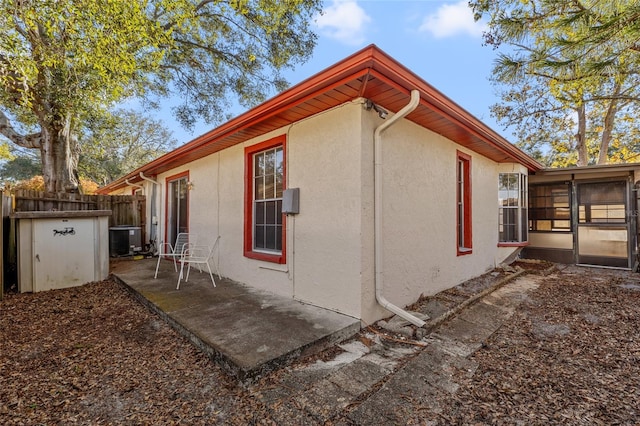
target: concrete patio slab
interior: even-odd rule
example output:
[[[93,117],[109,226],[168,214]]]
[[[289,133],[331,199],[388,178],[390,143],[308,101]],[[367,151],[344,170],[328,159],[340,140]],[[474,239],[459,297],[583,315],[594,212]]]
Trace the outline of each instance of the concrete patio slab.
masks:
[[[177,276],[172,262],[162,260],[157,280],[153,278],[157,259],[121,260],[112,263],[111,275],[131,290],[138,299],[157,313],[197,346],[220,364],[232,375],[243,381],[254,379],[299,357],[320,351],[335,343],[351,337],[360,330],[360,323],[358,319],[262,291],[256,290],[224,278],[220,281],[216,275],[217,287],[213,287],[208,274],[192,270],[188,282],[181,282],[180,290],[176,290]]]

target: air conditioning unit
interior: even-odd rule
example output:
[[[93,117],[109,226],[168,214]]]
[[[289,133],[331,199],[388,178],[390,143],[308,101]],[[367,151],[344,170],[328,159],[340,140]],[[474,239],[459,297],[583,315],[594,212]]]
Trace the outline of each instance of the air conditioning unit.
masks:
[[[142,246],[141,227],[129,226],[117,226],[109,228],[109,248],[111,257],[126,256],[133,255],[137,252],[142,251]]]

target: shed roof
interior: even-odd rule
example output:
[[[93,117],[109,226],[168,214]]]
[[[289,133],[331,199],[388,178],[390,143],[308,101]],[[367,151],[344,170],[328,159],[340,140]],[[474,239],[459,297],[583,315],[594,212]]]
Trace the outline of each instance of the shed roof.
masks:
[[[127,185],[126,181],[133,182],[141,181],[140,172],[148,176],[153,176],[264,134],[357,98],[366,98],[387,110],[396,112],[409,102],[411,89],[417,89],[420,93],[420,104],[405,118],[497,162],[518,162],[532,171],[541,169],[542,165],[519,149],[375,45],[370,45],[257,106],[130,173],[100,189],[100,193],[107,193]]]

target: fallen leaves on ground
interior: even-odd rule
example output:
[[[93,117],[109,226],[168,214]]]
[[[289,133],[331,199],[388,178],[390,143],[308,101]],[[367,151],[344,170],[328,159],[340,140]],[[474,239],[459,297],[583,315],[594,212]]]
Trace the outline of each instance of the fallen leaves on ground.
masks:
[[[8,294],[0,305],[0,424],[177,424],[246,423],[255,415],[246,405],[242,406],[244,390],[239,387],[205,356],[148,310],[137,303],[127,291],[113,281],[105,281],[72,288],[32,294]]]
[[[138,302],[119,284],[108,280],[73,288],[32,294],[8,294],[0,305],[0,424],[13,425],[50,424],[275,424],[274,418],[286,418],[286,405],[275,402],[266,407],[256,395],[261,391],[259,383],[249,389],[239,385],[214,363]],[[509,322],[503,325],[471,359],[479,365],[474,374],[457,378],[460,385],[455,394],[443,392],[435,396],[442,410],[433,412],[416,402],[415,410],[407,416],[406,424],[636,424],[640,422],[640,283],[637,274],[612,272],[574,274],[556,270],[525,300]],[[348,413],[354,406],[346,406],[334,418],[336,424],[350,424]],[[457,290],[483,288],[489,278],[485,277]],[[267,376],[262,382],[266,386],[274,386]]]
[[[581,424],[585,425],[638,424],[640,420],[640,280],[637,275],[627,272],[594,270],[594,274],[557,273],[545,280],[537,290],[531,293],[509,322],[503,325],[472,358],[479,366],[473,377],[461,380],[462,384],[455,395],[442,395],[441,406],[447,407],[443,415],[426,417],[443,424]]]

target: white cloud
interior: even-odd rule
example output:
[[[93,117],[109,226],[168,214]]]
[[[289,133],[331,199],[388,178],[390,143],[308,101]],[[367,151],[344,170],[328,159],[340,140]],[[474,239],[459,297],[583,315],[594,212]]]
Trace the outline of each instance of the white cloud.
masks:
[[[316,17],[316,24],[322,34],[346,44],[355,45],[361,44],[365,40],[364,33],[365,26],[372,20],[358,4],[355,0],[333,0],[332,4],[325,8],[322,14]]]
[[[473,16],[473,11],[469,8],[467,0],[463,0],[454,4],[446,4],[440,7],[436,12],[425,17],[419,29],[420,32],[428,32],[437,38],[444,38],[461,34],[466,34],[472,36],[481,36],[485,26],[482,22],[475,22]]]

